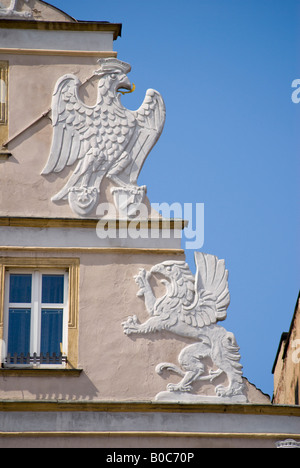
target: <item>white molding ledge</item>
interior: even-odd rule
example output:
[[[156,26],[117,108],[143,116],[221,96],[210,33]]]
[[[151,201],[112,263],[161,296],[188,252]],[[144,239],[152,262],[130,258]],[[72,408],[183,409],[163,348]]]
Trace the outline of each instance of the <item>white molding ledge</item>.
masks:
[[[1,44],[0,53],[3,50],[19,50],[22,43],[22,51],[31,50],[47,50],[60,52],[73,51],[87,51],[97,53],[100,51],[110,52],[113,50],[114,32],[102,31],[70,31],[58,30],[54,31],[48,30],[10,29],[0,28]]]
[[[0,247],[7,247],[11,246],[44,248],[48,247],[57,248],[92,248],[109,247],[161,249],[181,249],[181,245],[182,229],[162,229],[151,230],[147,228],[142,228],[138,230],[133,230],[131,235],[127,228],[118,228],[114,231],[110,229],[105,238],[98,237],[96,228],[42,228],[22,227],[0,226]],[[136,234],[137,238],[132,237]]]

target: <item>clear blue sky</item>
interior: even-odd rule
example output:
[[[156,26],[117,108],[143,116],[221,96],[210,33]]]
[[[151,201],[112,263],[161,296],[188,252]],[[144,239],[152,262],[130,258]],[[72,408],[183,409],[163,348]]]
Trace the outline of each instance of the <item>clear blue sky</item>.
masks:
[[[225,259],[230,275],[231,304],[224,327],[234,332],[240,345],[245,376],[268,395],[273,393],[273,380],[271,372],[281,334],[289,329],[299,289],[299,162],[300,104],[294,104],[291,99],[293,79],[300,79],[300,0],[294,0],[120,0],[48,0],[77,19],[117,22],[123,23],[123,36],[114,43],[119,58],[130,63],[133,68],[130,76],[137,88],[135,93],[125,97],[123,101],[128,108],[134,109],[140,106],[147,88],[155,88],[163,95],[167,108],[167,122],[161,139],[150,155],[141,173],[139,183],[148,185],[148,194],[151,202],[205,203],[205,242],[202,250]],[[187,251],[187,260],[193,270],[194,265],[192,252]]]

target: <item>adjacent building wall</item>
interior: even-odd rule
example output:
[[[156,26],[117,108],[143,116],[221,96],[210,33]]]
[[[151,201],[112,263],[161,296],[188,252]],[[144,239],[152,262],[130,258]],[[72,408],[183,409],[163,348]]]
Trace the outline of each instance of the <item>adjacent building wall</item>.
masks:
[[[276,359],[273,367],[274,379],[274,395],[273,400],[275,404],[296,405],[300,405],[300,301],[298,296],[293,318],[291,324],[290,331],[282,335]]]

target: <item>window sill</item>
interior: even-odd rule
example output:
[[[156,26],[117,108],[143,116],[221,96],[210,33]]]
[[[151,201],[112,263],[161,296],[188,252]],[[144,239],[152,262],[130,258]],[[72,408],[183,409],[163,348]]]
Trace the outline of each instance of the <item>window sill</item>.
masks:
[[[49,376],[58,377],[79,377],[83,369],[76,369],[60,368],[56,367],[52,368],[34,367],[29,368],[21,367],[11,367],[7,368],[0,368],[0,376],[21,377],[51,377]]]
[[[6,151],[2,149],[0,151],[0,162],[2,161],[6,161],[13,155],[8,151]]]

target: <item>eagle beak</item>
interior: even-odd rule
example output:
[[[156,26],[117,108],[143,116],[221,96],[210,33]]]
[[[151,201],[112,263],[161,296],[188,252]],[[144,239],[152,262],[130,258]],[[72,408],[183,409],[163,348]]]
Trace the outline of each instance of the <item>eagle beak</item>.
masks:
[[[135,91],[136,87],[134,83],[133,82],[132,87],[130,90],[126,91],[120,91],[120,89],[118,89],[118,93],[119,92],[123,95],[133,93]]]
[[[124,95],[124,94],[128,94],[134,92],[135,88],[135,87],[134,83],[132,86],[130,80],[126,76],[125,79],[120,81],[119,85],[117,89],[117,91]],[[125,89],[127,91],[121,91],[121,89]]]

